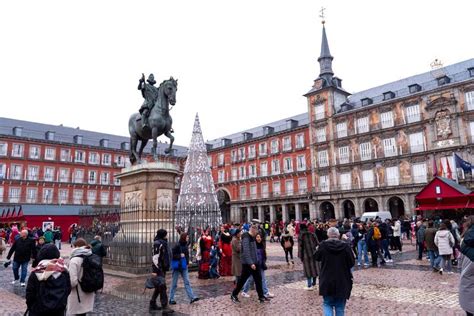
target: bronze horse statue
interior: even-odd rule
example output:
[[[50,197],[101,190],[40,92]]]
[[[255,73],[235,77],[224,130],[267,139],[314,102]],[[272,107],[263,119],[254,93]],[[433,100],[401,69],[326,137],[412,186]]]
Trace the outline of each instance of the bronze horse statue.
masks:
[[[169,147],[165,151],[166,154],[171,153],[174,138],[172,134],[172,119],[169,113],[170,109],[170,104],[174,106],[176,102],[177,80],[170,76],[170,79],[163,81],[158,88],[158,95],[148,117],[149,127],[144,129],[143,126],[140,113],[133,113],[129,119],[130,147],[130,162],[133,164],[140,162],[144,148],[147,144],[148,140],[153,139],[152,153],[155,160],[158,158],[157,149],[157,139],[160,135],[164,135],[170,139]],[[137,145],[139,140],[141,141],[140,147],[137,153]]]

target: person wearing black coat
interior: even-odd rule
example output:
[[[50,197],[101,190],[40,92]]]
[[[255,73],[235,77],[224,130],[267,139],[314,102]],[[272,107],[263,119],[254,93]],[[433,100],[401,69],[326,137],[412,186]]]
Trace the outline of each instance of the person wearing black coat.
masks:
[[[17,240],[15,241],[9,252],[7,256],[8,261],[14,253],[12,270],[13,269],[14,279],[15,280],[11,283],[15,285],[20,279],[20,285],[25,288],[26,284],[26,280],[28,264],[31,258],[36,258],[36,252],[35,243],[33,239],[28,238],[28,230],[22,230],[20,234],[22,236]],[[21,277],[19,274],[19,270],[21,266]]]
[[[322,262],[319,278],[319,293],[323,298],[323,310],[325,315],[333,315],[334,308],[337,315],[343,315],[346,302],[350,297],[352,288],[353,280],[351,269],[355,263],[355,259],[349,243],[339,240],[340,233],[337,228],[333,227],[328,229],[328,239],[320,243],[319,247],[315,254],[315,260]]]

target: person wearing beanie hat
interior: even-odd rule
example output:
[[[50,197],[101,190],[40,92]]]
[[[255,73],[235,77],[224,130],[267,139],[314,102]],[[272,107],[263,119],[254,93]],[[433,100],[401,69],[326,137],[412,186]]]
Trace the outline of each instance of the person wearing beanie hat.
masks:
[[[352,287],[352,276],[351,269],[355,263],[355,259],[350,244],[339,239],[340,234],[338,229],[334,227],[330,227],[327,232],[328,238],[320,244],[315,254],[315,259],[321,262],[321,268],[319,278],[319,295],[323,296],[323,311],[325,315],[333,315],[334,308],[337,315],[343,315],[345,310],[346,300],[350,298]],[[337,283],[337,287],[333,286]]]
[[[41,249],[37,256],[38,264],[33,270],[28,280],[26,291],[26,302],[28,309],[29,315],[38,316],[47,315],[49,316],[64,315],[66,310],[67,303],[67,299],[71,291],[71,283],[68,270],[64,264],[64,259],[60,258],[60,252],[54,244],[45,244]]]

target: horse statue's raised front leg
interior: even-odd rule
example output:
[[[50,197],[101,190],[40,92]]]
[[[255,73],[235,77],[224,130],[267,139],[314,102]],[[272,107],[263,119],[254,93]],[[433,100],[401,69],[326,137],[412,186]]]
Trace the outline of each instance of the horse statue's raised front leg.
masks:
[[[158,159],[157,149],[158,143],[157,139],[158,137],[158,129],[157,127],[153,127],[152,130],[152,136],[153,144],[152,149],[151,151],[153,155],[153,158],[156,162]]]
[[[170,139],[170,144],[168,148],[166,148],[164,152],[167,154],[170,154],[172,149],[172,146],[174,141],[174,137],[171,133],[171,131],[167,131],[164,135]]]

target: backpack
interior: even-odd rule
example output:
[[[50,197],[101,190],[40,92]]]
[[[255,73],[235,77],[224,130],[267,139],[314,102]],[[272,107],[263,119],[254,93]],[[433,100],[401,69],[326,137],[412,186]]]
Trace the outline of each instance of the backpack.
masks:
[[[94,292],[103,288],[104,280],[104,274],[102,266],[102,260],[100,256],[93,254],[87,256],[80,256],[83,260],[82,266],[83,272],[82,279],[79,283],[83,292],[90,293]]]
[[[373,235],[373,239],[376,240],[381,239],[381,233],[379,228],[378,227],[374,227]]]
[[[36,303],[30,308],[35,312],[43,313],[55,311],[63,311],[66,309],[67,301],[69,295],[71,291],[71,286],[69,273],[65,271],[56,279],[51,275],[47,280],[43,281],[39,281],[39,289],[36,295],[37,299]]]

